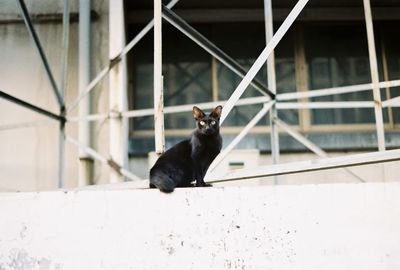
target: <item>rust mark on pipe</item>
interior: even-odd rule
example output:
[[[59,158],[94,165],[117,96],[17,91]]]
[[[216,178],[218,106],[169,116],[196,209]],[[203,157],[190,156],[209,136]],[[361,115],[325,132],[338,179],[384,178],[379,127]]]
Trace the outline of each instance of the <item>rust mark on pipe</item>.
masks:
[[[121,170],[121,166],[111,158],[107,160],[107,164],[116,172],[120,175],[122,175]]]

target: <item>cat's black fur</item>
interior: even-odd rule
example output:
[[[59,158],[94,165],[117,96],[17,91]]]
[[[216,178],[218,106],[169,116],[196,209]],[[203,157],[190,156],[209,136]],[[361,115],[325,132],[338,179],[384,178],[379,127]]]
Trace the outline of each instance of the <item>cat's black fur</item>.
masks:
[[[191,181],[196,181],[196,186],[212,186],[204,182],[204,177],[210,164],[219,153],[222,147],[222,139],[219,132],[219,121],[222,110],[222,106],[217,106],[208,116],[201,110],[195,106],[193,109],[193,113],[197,126],[190,138],[180,142],[161,155],[150,171],[150,188],[157,188],[164,192],[168,193],[173,191],[175,187],[192,187]]]

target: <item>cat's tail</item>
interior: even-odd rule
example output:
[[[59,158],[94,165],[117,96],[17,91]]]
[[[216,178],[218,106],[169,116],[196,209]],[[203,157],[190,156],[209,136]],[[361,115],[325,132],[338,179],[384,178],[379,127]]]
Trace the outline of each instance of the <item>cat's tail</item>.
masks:
[[[168,176],[164,174],[151,174],[150,177],[150,188],[154,188],[155,187],[157,188],[161,191],[166,193],[170,193],[174,191],[174,189],[176,186],[175,182]]]

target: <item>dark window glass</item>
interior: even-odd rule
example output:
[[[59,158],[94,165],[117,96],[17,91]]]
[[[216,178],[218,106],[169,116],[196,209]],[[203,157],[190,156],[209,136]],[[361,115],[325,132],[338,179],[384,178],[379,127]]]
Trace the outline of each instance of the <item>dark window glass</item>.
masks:
[[[396,80],[400,79],[400,38],[399,40],[400,32],[400,24],[396,22],[386,22],[381,24],[379,28],[381,32],[381,36],[383,40],[383,44],[386,55],[387,67],[387,74],[389,80]],[[394,87],[389,89],[384,89],[385,97],[388,91],[389,93],[388,97],[392,98],[400,96],[400,87]],[[393,118],[394,123],[399,124],[400,122],[400,108],[392,108],[388,110],[390,110]]]
[[[304,33],[305,49],[308,67],[309,85],[309,89],[319,89],[367,83],[371,82],[366,32],[364,24],[360,23],[358,24],[324,25],[306,25]],[[375,123],[374,108],[355,108],[353,109],[324,109],[312,110],[312,124],[339,124],[362,123]],[[372,90],[352,93],[311,98],[311,101],[373,101]]]
[[[164,88],[164,105],[168,106],[206,102],[212,101],[211,72],[211,56],[196,44],[177,30],[167,25],[163,25],[163,62]],[[265,32],[263,23],[249,23],[243,24],[229,23],[210,25],[194,25],[195,28],[248,70],[265,46]],[[133,92],[133,109],[149,108],[153,107],[153,38],[150,32],[135,48],[130,56],[130,62],[132,66],[131,85]],[[295,91],[295,81],[292,36],[290,32],[276,48],[276,72],[278,93]],[[241,77],[217,61],[216,73],[218,81],[217,91],[219,100],[227,100],[241,81]],[[241,126],[246,125],[262,107],[262,104],[234,108],[224,124],[226,126]],[[170,129],[194,128],[192,113],[185,113],[165,115],[165,128]],[[151,116],[133,120],[133,130],[152,129],[154,124]],[[278,112],[280,117],[292,124],[298,124],[298,116],[297,111],[285,111]],[[241,98],[262,96],[251,84]],[[267,85],[267,72],[265,67],[260,70],[256,77],[261,83]],[[268,125],[267,116],[260,121],[259,125]],[[134,27],[131,31],[132,35],[139,30]]]

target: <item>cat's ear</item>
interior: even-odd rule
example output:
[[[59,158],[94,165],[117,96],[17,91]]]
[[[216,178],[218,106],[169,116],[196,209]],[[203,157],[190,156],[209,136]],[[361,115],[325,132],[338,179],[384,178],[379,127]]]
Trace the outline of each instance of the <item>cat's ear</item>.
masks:
[[[218,105],[210,115],[211,116],[218,119],[221,117],[222,110],[222,106],[220,104],[219,107]]]
[[[205,116],[204,112],[200,109],[198,107],[194,106],[193,109],[193,115],[196,120],[198,120],[204,117]]]

